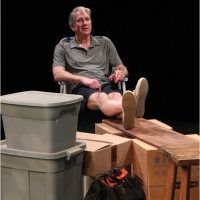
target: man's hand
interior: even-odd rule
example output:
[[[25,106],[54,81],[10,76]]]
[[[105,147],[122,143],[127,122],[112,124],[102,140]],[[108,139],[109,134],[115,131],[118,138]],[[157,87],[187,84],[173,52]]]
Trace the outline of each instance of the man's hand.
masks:
[[[112,80],[114,79],[114,81],[116,84],[119,80],[120,81],[124,80],[125,76],[121,70],[116,70],[115,73],[110,75],[109,79]]]
[[[83,77],[82,82],[82,83],[92,89],[98,89],[99,91],[100,93],[101,91],[101,86],[97,80],[96,79],[92,79]]]

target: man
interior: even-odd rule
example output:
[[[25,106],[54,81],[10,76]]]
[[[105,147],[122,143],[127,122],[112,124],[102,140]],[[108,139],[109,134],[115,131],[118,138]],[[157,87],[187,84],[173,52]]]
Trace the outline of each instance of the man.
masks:
[[[70,83],[69,93],[83,95],[84,99],[81,103],[81,109],[87,112],[98,110],[101,110],[106,116],[115,116],[123,119],[123,124],[125,129],[131,129],[134,125],[134,117],[142,117],[144,113],[144,108],[145,100],[148,90],[148,84],[145,78],[140,79],[136,87],[135,94],[131,91],[126,91],[122,97],[122,90],[112,90],[109,78],[109,66],[115,67],[115,71],[113,75],[115,82],[122,81],[128,74],[128,70],[123,64],[118,54],[116,49],[111,40],[105,37],[97,39],[91,35],[92,25],[91,16],[91,12],[89,8],[81,7],[77,7],[69,14],[69,24],[76,36],[69,42],[64,40],[57,44],[54,51],[53,66],[54,81],[65,81]]]

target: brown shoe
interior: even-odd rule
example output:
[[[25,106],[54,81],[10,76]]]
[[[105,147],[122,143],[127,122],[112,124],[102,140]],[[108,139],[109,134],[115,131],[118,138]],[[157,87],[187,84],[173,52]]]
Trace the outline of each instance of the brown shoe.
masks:
[[[145,102],[148,91],[148,83],[146,78],[140,78],[137,83],[134,91],[133,91],[136,97],[137,101],[137,106],[136,117],[138,118],[142,118],[144,114],[145,110]]]
[[[123,125],[125,129],[132,129],[134,126],[134,119],[136,112],[137,105],[137,101],[135,96],[132,91],[127,90],[123,95],[122,102],[123,116],[122,116],[123,118],[122,119]]]

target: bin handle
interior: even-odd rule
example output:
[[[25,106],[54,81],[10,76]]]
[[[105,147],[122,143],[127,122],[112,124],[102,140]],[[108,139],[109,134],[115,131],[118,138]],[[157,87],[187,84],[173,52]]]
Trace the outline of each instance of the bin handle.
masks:
[[[83,152],[83,149],[79,147],[75,147],[77,148],[72,148],[67,150],[66,152],[67,158],[66,156],[66,160],[69,160],[71,156],[73,156],[82,152]]]

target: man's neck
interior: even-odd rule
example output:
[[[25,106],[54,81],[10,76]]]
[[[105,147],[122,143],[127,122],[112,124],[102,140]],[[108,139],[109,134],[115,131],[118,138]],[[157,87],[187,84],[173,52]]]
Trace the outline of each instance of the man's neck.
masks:
[[[86,49],[87,51],[90,45],[90,35],[84,37],[80,37],[76,35],[75,37],[77,42],[79,45],[80,46]]]

